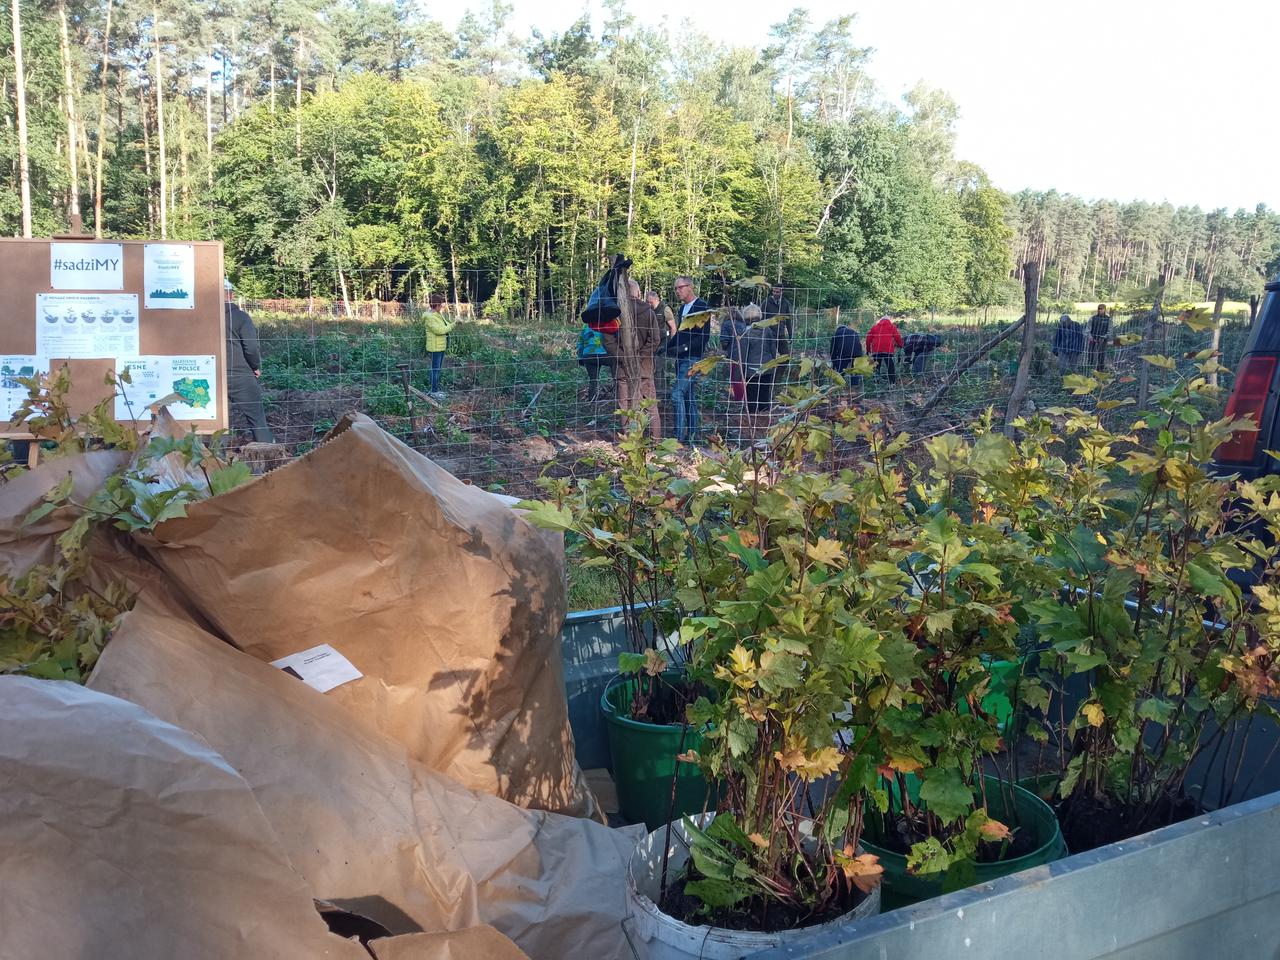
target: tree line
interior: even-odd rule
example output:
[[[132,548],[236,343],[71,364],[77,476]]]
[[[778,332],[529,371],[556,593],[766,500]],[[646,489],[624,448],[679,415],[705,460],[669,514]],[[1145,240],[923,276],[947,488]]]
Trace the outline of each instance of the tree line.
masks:
[[[622,0],[609,0],[599,37],[585,17],[561,33],[514,38],[504,0],[466,14],[451,33],[408,0],[57,0],[52,18],[46,0],[10,0],[11,16],[0,32],[0,86],[6,95],[0,138],[0,229],[9,234],[61,232],[76,218],[100,237],[221,238],[249,294],[384,299],[434,287],[502,312],[527,314],[579,304],[610,251],[627,251],[640,277],[667,277],[715,262],[722,271],[823,289],[827,302],[898,310],[1010,304],[1019,298],[1018,264],[1037,259],[1053,296],[1115,296],[1169,270],[1186,279],[1189,291],[1255,288],[1277,255],[1277,218],[1268,211],[1204,213],[1144,204],[1087,203],[1054,193],[1006,195],[977,167],[954,156],[956,105],[944,92],[918,85],[897,104],[886,101],[867,73],[872,50],[857,41],[852,15],[815,25],[801,8],[773,27],[763,49],[733,48],[692,32],[661,30],[636,21]]]

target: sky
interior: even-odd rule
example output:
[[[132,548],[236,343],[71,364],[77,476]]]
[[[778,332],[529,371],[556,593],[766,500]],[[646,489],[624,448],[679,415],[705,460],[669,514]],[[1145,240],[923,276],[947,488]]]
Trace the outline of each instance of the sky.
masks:
[[[869,70],[886,98],[895,101],[919,80],[944,90],[958,102],[957,155],[984,167],[996,185],[1008,191],[1052,188],[1089,199],[1142,200],[1215,208],[1280,207],[1280,113],[1273,98],[1280,81],[1280,3],[1268,0],[1081,0],[1060,4],[1020,0],[809,0],[805,5],[814,24],[855,12],[854,41],[875,48]],[[764,47],[770,25],[783,19],[792,6],[728,0],[644,0],[633,7],[638,20],[675,30],[683,23],[732,45]],[[584,12],[591,12],[598,37],[601,5],[591,0],[514,0],[513,29],[523,39],[535,25],[545,34],[564,30]],[[452,27],[465,4],[457,5],[434,13]]]

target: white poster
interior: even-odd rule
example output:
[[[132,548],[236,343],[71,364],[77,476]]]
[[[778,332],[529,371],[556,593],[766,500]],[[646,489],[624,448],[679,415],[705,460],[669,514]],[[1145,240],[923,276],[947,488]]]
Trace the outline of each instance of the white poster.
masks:
[[[212,356],[119,356],[115,362],[118,374],[128,368],[132,383],[123,386],[123,394],[117,393],[115,404],[115,415],[118,420],[148,421],[152,418],[148,406],[175,393],[183,399],[169,405],[169,412],[176,419],[182,421],[217,420],[216,358]]]
[[[37,294],[36,351],[39,356],[66,359],[105,358],[137,354],[139,350],[139,332],[138,299],[136,294]]]
[[[122,244],[116,243],[78,242],[52,242],[50,246],[51,256],[50,287],[55,290],[122,290],[124,285]]]
[[[195,305],[195,255],[193,246],[185,244],[144,244],[144,282],[145,296],[144,305],[146,309],[193,309]]]
[[[0,429],[4,428],[29,394],[28,388],[18,382],[18,378],[30,378],[39,373],[49,373],[48,358],[29,355],[2,355],[0,359]]]

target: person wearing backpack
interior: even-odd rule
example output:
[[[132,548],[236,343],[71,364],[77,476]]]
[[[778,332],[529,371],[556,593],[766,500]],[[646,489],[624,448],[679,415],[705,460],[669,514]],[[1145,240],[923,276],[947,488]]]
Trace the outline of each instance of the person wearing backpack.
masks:
[[[430,396],[434,399],[443,399],[444,395],[440,388],[440,380],[444,357],[448,346],[448,336],[457,324],[457,317],[446,317],[440,310],[445,302],[443,294],[437,292],[430,295],[428,303],[429,308],[424,317],[426,332],[426,348],[431,364],[430,382],[431,386]]]
[[[674,288],[681,305],[676,312],[677,332],[669,340],[664,351],[666,356],[673,358],[676,364],[676,375],[671,395],[675,413],[676,440],[689,446],[697,443],[699,422],[696,395],[696,376],[691,374],[691,367],[703,358],[709,337],[710,305],[695,292],[692,277],[681,276],[676,278]],[[708,316],[696,319],[688,329],[680,329],[688,317],[705,312]]]

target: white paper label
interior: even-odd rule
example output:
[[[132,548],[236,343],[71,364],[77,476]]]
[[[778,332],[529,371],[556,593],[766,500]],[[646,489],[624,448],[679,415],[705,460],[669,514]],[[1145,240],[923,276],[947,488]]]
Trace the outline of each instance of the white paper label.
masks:
[[[216,368],[216,358],[211,355],[195,356],[121,356],[116,358],[117,374],[128,368],[131,383],[123,385],[115,400],[115,417],[119,420],[149,421],[153,416],[147,408],[155,402],[173,394],[179,394],[183,401],[169,404],[169,412],[176,419],[182,421],[216,420],[218,407]]]
[[[324,693],[342,684],[361,678],[363,674],[345,657],[328,644],[324,644],[272,661],[272,665],[296,677],[318,691]]]
[[[29,395],[28,389],[17,382],[19,377],[30,378],[37,374],[50,372],[48,358],[31,355],[0,355],[0,428],[9,421]]]
[[[193,309],[195,305],[195,261],[194,246],[183,244],[144,244],[144,279],[145,297],[144,304],[146,309]]]
[[[41,356],[62,359],[110,358],[139,353],[139,332],[138,299],[136,294],[36,294],[36,353]]]
[[[50,244],[51,258],[50,287],[55,290],[122,290],[124,285],[122,245],[112,243],[66,242],[54,242]]]

